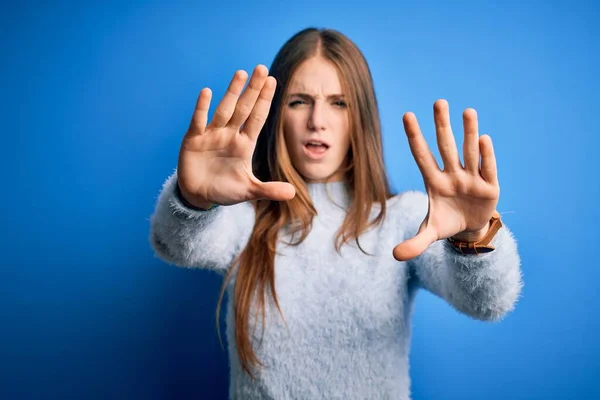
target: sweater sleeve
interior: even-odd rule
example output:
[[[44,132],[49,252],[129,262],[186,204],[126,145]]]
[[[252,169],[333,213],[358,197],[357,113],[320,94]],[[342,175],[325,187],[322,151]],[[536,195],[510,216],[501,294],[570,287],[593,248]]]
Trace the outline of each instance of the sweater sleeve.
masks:
[[[443,299],[459,311],[476,319],[483,320],[499,320],[514,308],[523,286],[520,257],[518,253],[516,241],[512,233],[503,220],[503,225],[492,240],[491,245],[496,246],[494,251],[477,255],[464,255],[454,250],[446,240],[439,240],[430,245],[422,254],[408,261],[412,277],[418,286],[427,290]],[[403,241],[415,236],[428,211],[428,198],[425,193],[417,191],[409,191],[401,194],[401,226],[405,227]]]
[[[254,209],[250,203],[245,202],[229,206],[223,206],[207,211],[196,211],[183,205],[176,195],[177,175],[176,170],[164,183],[155,206],[155,210],[150,219],[150,244],[156,256],[166,262],[182,267],[197,267],[213,270],[220,274],[225,274],[235,258],[246,245],[254,225]]]

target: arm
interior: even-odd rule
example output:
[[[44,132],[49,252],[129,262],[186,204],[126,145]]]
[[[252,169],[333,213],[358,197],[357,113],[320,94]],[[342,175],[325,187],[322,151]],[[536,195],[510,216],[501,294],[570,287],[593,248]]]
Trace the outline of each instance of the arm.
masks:
[[[235,259],[247,244],[254,226],[255,214],[252,202],[261,199],[276,201],[291,200],[295,195],[295,188],[288,182],[275,181],[263,182],[253,175],[253,157],[259,135],[268,116],[277,83],[275,78],[268,75],[268,69],[263,65],[258,65],[244,89],[249,74],[241,70],[236,71],[228,87],[227,92],[217,107],[212,121],[208,124],[208,113],[213,92],[208,88],[203,88],[197,100],[189,127],[185,134],[180,147],[176,172],[167,179],[158,198],[154,213],[151,217],[150,242],[157,256],[167,262],[181,266],[212,269],[222,274],[226,273]],[[210,210],[200,211],[186,207],[175,194],[177,184],[192,204],[214,203],[224,205]]]
[[[474,255],[463,255],[452,249],[445,239],[434,242],[420,255],[408,261],[412,277],[417,285],[442,298],[462,313],[481,320],[499,320],[513,309],[523,286],[520,265],[520,258],[512,232],[504,224],[492,241],[495,250],[489,253]],[[412,191],[404,193],[400,199],[402,222],[405,227],[405,240],[415,235],[428,210],[428,198],[425,193]]]
[[[151,217],[150,242],[156,256],[169,263],[184,267],[198,267],[214,270],[221,274],[225,273],[234,259],[245,246],[253,229],[255,213],[252,206],[248,201],[229,206],[223,206],[207,211],[195,211],[183,205],[174,193],[177,183],[177,173],[175,172],[165,182],[159,195],[154,212]]]

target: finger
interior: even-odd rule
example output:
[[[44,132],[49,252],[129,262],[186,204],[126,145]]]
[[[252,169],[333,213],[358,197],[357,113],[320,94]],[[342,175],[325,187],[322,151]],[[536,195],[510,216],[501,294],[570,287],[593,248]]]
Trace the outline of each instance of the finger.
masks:
[[[256,139],[264,125],[270,110],[271,103],[275,92],[276,84],[276,79],[270,75],[266,80],[252,111],[245,123],[242,132],[248,135],[252,140],[256,140]]]
[[[188,132],[189,135],[198,134],[202,134],[205,130],[208,118],[208,113],[212,96],[212,92],[209,88],[205,88],[201,90],[201,91],[197,100]]]
[[[481,155],[481,176],[489,183],[496,185],[498,184],[497,169],[496,160],[493,147],[492,141],[490,135],[482,135],[479,140],[479,143]]]
[[[430,180],[440,171],[439,167],[422,134],[416,117],[413,113],[409,112],[404,115],[403,120],[404,127],[412,154],[425,180]]]
[[[247,73],[242,70],[238,70],[234,75],[222,100],[215,111],[213,118],[210,124],[212,127],[221,128],[225,126],[229,121],[233,113],[240,94],[247,79]]]
[[[268,73],[268,69],[263,65],[259,65],[255,69],[248,85],[248,86],[244,92],[240,97],[235,107],[235,111],[228,124],[239,129],[249,116],[265,83]]]
[[[294,186],[289,183],[283,182],[257,182],[256,186],[253,192],[254,199],[267,199],[277,201],[283,201],[290,200],[295,197],[295,190]]]
[[[425,228],[425,229],[412,238],[405,241],[397,245],[393,250],[393,255],[396,260],[401,261],[406,261],[418,256],[426,250],[428,246],[435,242],[437,239],[436,231],[432,228]]]
[[[471,173],[477,174],[479,170],[479,161],[480,157],[479,144],[478,125],[477,114],[475,110],[471,108],[464,111],[463,116],[464,136],[463,151],[465,166],[466,170]]]
[[[436,135],[439,149],[444,165],[444,170],[449,171],[454,171],[462,167],[459,158],[454,136],[451,129],[448,104],[446,100],[437,100],[434,104],[434,118],[436,129]]]

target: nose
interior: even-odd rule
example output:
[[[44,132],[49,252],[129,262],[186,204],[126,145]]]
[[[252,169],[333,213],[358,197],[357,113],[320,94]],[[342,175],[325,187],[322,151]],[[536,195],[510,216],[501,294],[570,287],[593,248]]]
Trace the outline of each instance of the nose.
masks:
[[[326,127],[326,119],[324,105],[319,102],[315,102],[312,107],[311,113],[308,119],[308,128],[312,130],[319,131],[323,131]]]

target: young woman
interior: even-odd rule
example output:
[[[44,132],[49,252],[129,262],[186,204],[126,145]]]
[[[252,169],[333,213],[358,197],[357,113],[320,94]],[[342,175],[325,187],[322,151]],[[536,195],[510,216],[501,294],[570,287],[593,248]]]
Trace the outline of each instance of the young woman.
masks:
[[[279,51],[269,71],[262,64],[256,67],[245,90],[247,74],[238,70],[208,124],[211,90],[201,90],[189,129],[182,140],[177,169],[164,184],[151,219],[151,243],[159,258],[179,266],[211,269],[224,275],[223,294],[228,293],[227,330],[231,370],[230,397],[248,399],[410,399],[409,361],[410,321],[417,288],[426,288],[466,315],[483,320],[498,320],[512,310],[522,287],[520,260],[513,234],[503,225],[495,208],[500,194],[491,137],[479,134],[476,113],[472,108],[464,112],[464,165],[460,162],[449,120],[448,104],[441,99],[434,103],[434,116],[443,169],[439,167],[421,133],[415,116],[409,112],[402,118],[411,150],[424,179],[426,193],[413,191],[391,194],[384,166],[379,115],[370,70],[360,50],[345,35],[333,30],[305,29],[289,39]]]

